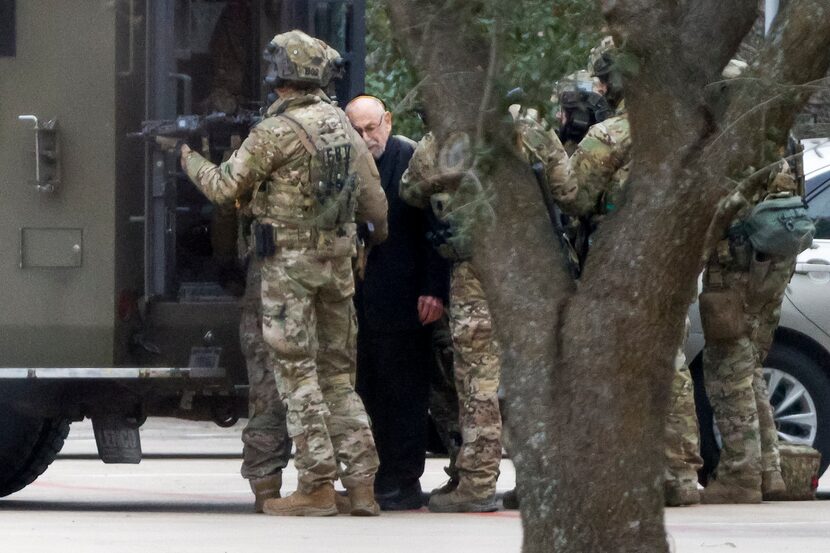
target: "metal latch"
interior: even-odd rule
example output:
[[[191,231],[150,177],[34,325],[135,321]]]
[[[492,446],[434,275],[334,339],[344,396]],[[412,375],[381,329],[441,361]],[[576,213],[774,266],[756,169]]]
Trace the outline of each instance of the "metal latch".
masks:
[[[35,139],[35,187],[42,192],[55,192],[61,181],[61,173],[60,152],[58,136],[58,123],[56,118],[42,124],[35,115],[21,115],[17,118],[22,121],[30,121],[34,123]]]

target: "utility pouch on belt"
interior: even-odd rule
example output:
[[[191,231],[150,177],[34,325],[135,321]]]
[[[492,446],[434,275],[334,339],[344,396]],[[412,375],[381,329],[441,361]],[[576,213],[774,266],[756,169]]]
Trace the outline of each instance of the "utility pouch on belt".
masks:
[[[734,339],[743,336],[747,331],[741,298],[737,293],[731,290],[717,290],[703,292],[699,297],[700,312],[705,340],[709,342],[715,342]]]
[[[736,224],[729,228],[727,240],[721,242],[725,247],[721,248],[720,243],[718,249],[718,260],[724,266],[743,271],[748,269],[754,252],[752,246],[743,230],[743,224]]]
[[[251,218],[240,214],[237,217],[237,255],[239,260],[242,261],[246,260],[252,252],[253,244],[253,238],[251,229],[253,222]]]
[[[766,301],[768,295],[765,289],[766,285],[778,285],[774,282],[770,282],[768,278],[772,264],[771,258],[762,254],[755,253],[750,263],[749,270],[748,289],[750,292],[751,296],[759,296]]]
[[[757,205],[743,224],[744,230],[754,249],[765,254],[784,256],[792,256],[797,255],[808,248],[811,244],[816,231],[815,226],[808,214],[805,204],[800,196],[790,196],[786,197],[774,197],[766,199]]]
[[[265,223],[254,222],[253,228],[255,247],[255,254],[257,258],[261,260],[273,256],[276,252],[276,245],[274,239],[274,229],[272,225]]]

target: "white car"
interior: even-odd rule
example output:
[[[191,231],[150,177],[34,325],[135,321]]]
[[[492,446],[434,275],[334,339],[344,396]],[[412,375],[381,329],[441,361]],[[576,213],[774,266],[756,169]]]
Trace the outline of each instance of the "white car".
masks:
[[[771,402],[780,440],[810,445],[822,453],[821,473],[830,465],[830,142],[825,141],[820,143],[805,141],[805,199],[818,230],[811,248],[799,255],[793,277],[788,286],[772,348],[764,364]],[[695,381],[695,391],[701,430],[701,448],[708,469],[712,469],[717,462],[718,445],[713,428],[711,410],[705,397],[702,381],[702,351],[704,342],[696,303],[690,311],[692,330],[686,350]]]

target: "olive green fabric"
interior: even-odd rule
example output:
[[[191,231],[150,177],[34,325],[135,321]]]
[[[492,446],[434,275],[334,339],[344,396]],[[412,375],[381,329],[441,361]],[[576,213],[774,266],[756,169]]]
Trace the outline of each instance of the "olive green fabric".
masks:
[[[808,214],[805,204],[800,196],[786,196],[766,199],[753,208],[752,212],[744,224],[744,228],[751,243],[755,250],[766,254],[782,256],[792,256],[797,255],[809,247],[816,232],[815,226]]]

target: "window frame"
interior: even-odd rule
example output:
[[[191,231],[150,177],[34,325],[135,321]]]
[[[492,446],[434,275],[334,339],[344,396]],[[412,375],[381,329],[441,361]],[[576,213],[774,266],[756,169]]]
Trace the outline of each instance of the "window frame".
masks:
[[[822,240],[830,239],[830,233],[824,233],[825,227],[819,223],[825,220],[830,221],[830,209],[825,213],[819,213],[811,212],[811,208],[814,204],[815,200],[822,197],[822,206],[826,206],[830,207],[830,172],[827,172],[821,182],[808,193],[805,199],[808,206],[808,214],[816,225],[817,233],[815,239]],[[824,198],[828,198],[826,201]]]

